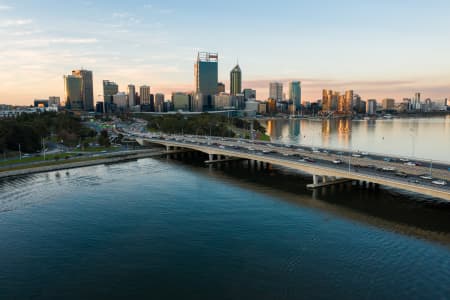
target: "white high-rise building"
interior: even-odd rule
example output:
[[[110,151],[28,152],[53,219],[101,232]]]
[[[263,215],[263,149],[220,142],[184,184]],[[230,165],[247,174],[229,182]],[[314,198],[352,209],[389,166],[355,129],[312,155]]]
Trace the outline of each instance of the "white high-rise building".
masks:
[[[140,87],[140,101],[141,105],[150,105],[150,86],[147,86],[145,85]]]
[[[163,112],[164,110],[163,105],[164,107],[164,102],[165,98],[164,94],[158,93],[156,94],[155,95],[154,100],[155,112]]]
[[[136,106],[136,95],[135,86],[133,84],[129,84],[127,90],[129,105],[131,107]]]
[[[270,83],[269,94],[269,98],[271,98],[279,102],[283,100],[283,84],[278,82],[272,82]]]

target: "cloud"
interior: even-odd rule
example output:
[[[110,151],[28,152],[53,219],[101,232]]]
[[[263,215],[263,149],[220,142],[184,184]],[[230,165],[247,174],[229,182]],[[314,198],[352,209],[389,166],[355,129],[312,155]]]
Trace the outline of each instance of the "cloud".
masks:
[[[0,5],[0,11],[7,11],[13,9],[13,7],[6,5]]]
[[[14,20],[9,20],[1,21],[0,23],[0,27],[11,27],[27,25],[32,23],[33,21],[30,19],[18,19]]]

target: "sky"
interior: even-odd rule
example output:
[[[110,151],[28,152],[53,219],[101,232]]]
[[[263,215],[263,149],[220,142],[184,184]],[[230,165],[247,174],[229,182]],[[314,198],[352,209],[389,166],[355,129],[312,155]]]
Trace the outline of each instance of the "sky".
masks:
[[[100,99],[102,79],[118,82],[120,91],[126,91],[127,84],[150,85],[152,93],[163,92],[169,98],[172,91],[192,91],[194,87],[194,62],[198,51],[219,52],[219,80],[224,82],[229,90],[229,71],[239,62],[243,73],[243,88],[256,88],[258,100],[267,98],[269,81],[301,80],[303,101],[314,101],[321,98],[322,89],[344,90],[352,89],[366,99],[413,97],[415,92],[422,92],[423,97],[438,98],[450,98],[450,1],[446,0],[379,0],[375,1],[333,0],[291,0],[279,1],[229,0],[225,1],[145,0],[87,0],[71,1],[49,0],[0,0],[0,103],[28,105],[35,99],[64,95],[63,75],[81,67],[93,71],[95,99]]]

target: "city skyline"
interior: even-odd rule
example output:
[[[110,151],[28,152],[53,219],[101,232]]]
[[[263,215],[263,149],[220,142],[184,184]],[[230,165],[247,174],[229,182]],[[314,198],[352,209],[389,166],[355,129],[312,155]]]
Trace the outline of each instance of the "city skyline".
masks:
[[[27,105],[33,100],[54,95],[64,97],[63,76],[75,68],[93,70],[94,101],[101,99],[103,79],[117,82],[120,91],[126,92],[128,84],[132,83],[137,86],[150,85],[155,93],[164,93],[167,99],[172,92],[187,92],[195,90],[192,66],[198,51],[211,51],[220,53],[219,81],[224,82],[229,91],[229,72],[236,64],[237,58],[243,71],[242,88],[257,89],[258,99],[266,99],[269,94],[269,83],[275,81],[283,83],[286,88],[289,81],[301,81],[303,101],[315,101],[321,98],[322,89],[344,90],[353,89],[365,99],[395,98],[398,102],[404,97],[413,97],[415,92],[420,91],[424,98],[450,98],[450,60],[446,57],[450,48],[449,35],[450,21],[445,15],[450,5],[444,1],[414,1],[405,5],[383,1],[368,4],[352,1],[339,4],[310,3],[306,1],[287,1],[283,8],[273,2],[263,6],[239,2],[240,11],[235,12],[230,22],[213,22],[217,8],[226,15],[237,2],[228,6],[202,5],[203,0],[192,6],[181,1],[161,2],[134,1],[123,4],[106,5],[107,1],[83,1],[78,5],[53,1],[14,1],[2,0],[0,4],[0,37],[5,45],[0,51],[0,103]],[[282,25],[266,21],[265,16],[277,16],[283,20]],[[332,16],[344,12],[353,16],[345,20]],[[208,26],[196,19],[200,14]],[[223,31],[224,26],[228,28],[233,35]],[[81,19],[84,26],[78,26]]]

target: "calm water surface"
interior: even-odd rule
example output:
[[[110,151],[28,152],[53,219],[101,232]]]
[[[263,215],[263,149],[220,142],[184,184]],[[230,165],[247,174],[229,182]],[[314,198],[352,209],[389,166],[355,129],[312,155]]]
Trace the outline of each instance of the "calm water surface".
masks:
[[[448,204],[382,189],[377,191],[342,186],[315,192],[307,191],[304,186],[310,179],[282,170],[250,171],[243,165],[210,168],[164,159],[144,159],[122,164],[91,167],[61,172],[54,172],[0,181],[0,299],[275,299],[321,298],[326,299],[449,299],[450,293],[450,209]]]
[[[329,147],[391,154],[408,157],[414,157],[450,162],[450,114],[444,117],[377,120],[352,121],[344,119],[336,119],[319,121],[311,120],[267,120],[267,130],[273,141],[288,143],[313,145],[317,147]]]

